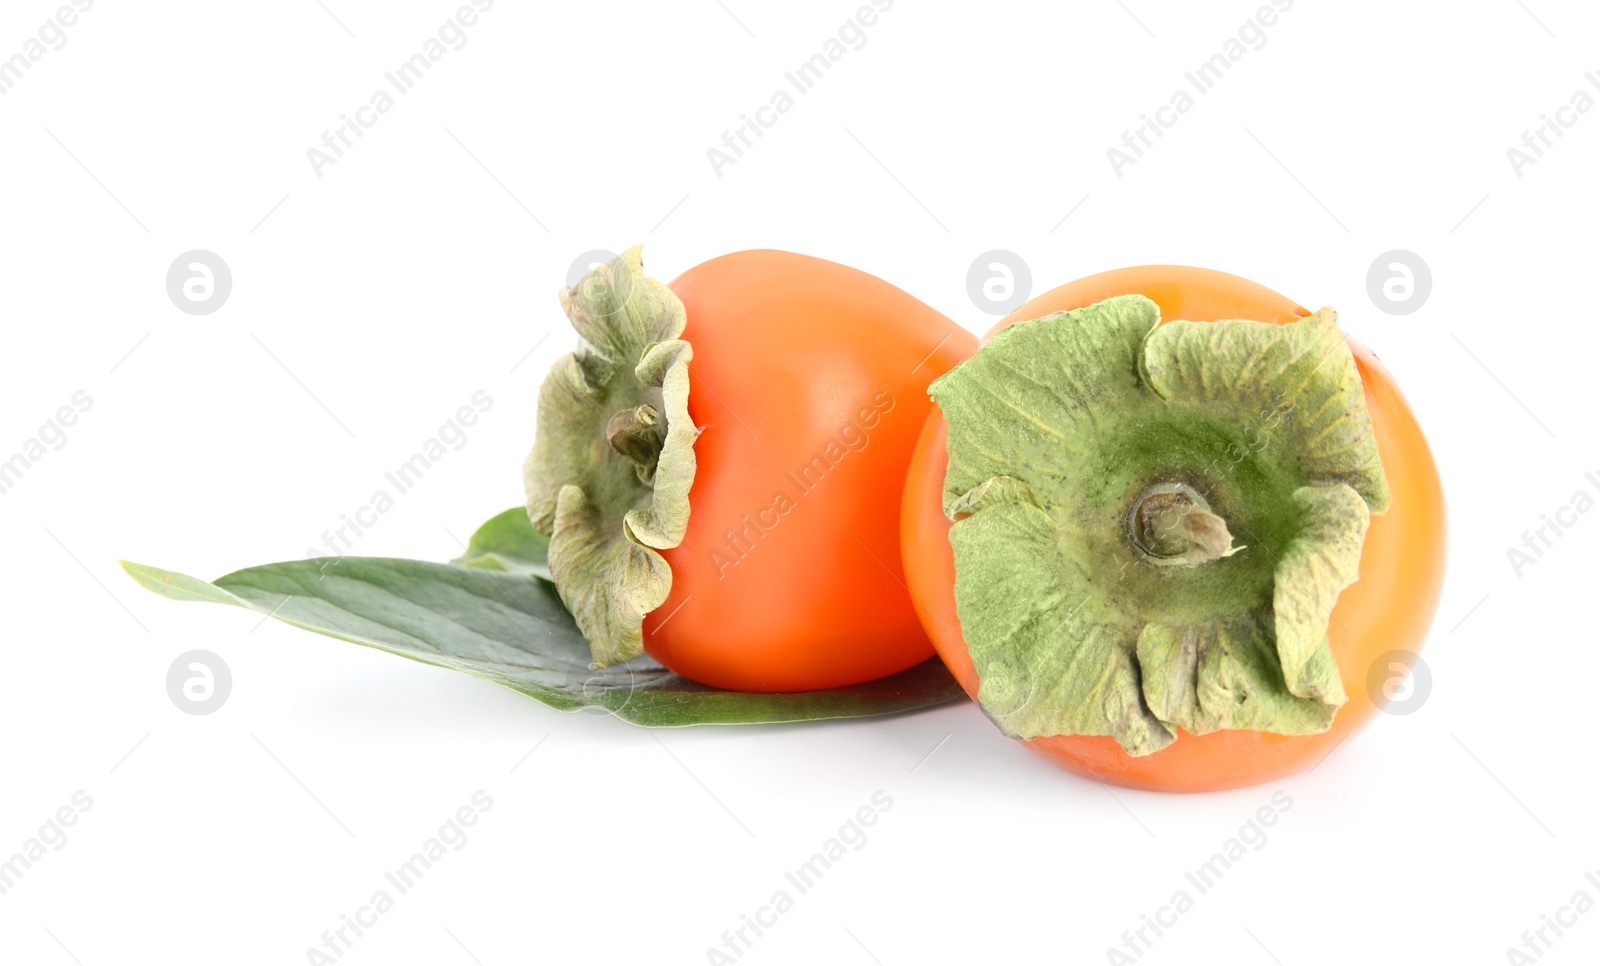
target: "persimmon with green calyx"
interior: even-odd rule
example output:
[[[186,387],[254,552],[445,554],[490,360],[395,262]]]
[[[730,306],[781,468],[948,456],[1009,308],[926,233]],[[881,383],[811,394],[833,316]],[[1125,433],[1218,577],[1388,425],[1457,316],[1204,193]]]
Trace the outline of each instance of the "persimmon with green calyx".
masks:
[[[1150,266],[1102,273],[1042,294],[999,322],[977,354],[931,385],[936,404],[912,458],[902,510],[902,548],[909,588],[938,651],[962,685],[1004,732],[1073,771],[1113,783],[1158,790],[1217,790],[1272,780],[1319,763],[1379,710],[1365,683],[1375,660],[1389,652],[1418,652],[1437,606],[1444,570],[1446,516],[1438,475],[1424,436],[1392,378],[1369,351],[1340,335],[1331,309],[1313,313],[1267,288],[1225,273],[1177,266]]]
[[[768,692],[813,691],[875,680],[932,658],[933,652],[905,586],[899,555],[899,505],[910,455],[931,407],[927,383],[976,350],[976,338],[933,309],[885,281],[836,263],[781,251],[748,251],[722,256],[690,269],[668,285],[645,277],[638,247],[590,272],[560,298],[580,338],[578,349],[555,364],[540,393],[537,436],[524,471],[531,523],[550,538],[547,562],[558,591],[589,643],[596,667],[614,666],[645,652],[683,677],[725,689]]]

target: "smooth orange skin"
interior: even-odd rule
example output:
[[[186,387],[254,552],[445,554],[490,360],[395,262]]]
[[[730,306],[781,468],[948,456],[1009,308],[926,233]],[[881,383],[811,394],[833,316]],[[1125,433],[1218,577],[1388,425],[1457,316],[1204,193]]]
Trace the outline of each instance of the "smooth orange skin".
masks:
[[[909,668],[934,655],[904,585],[899,542],[899,504],[910,455],[931,407],[927,383],[976,350],[976,338],[927,305],[877,277],[831,262],[781,251],[747,251],[719,257],[689,270],[669,285],[688,310],[685,337],[691,344],[689,412],[702,433],[695,446],[697,464],[687,533],[679,546],[662,552],[674,572],[668,600],[645,618],[645,650],[664,665],[693,680],[725,689],[765,692],[804,691],[861,683]],[[843,455],[802,493],[801,472],[832,440]],[[787,513],[774,508],[779,492],[793,502]],[[729,531],[741,531],[734,556],[727,544]]]
[[[1391,505],[1384,514],[1373,516],[1363,550],[1358,581],[1343,592],[1332,614],[1328,635],[1349,700],[1338,712],[1330,731],[1310,736],[1283,736],[1254,731],[1224,731],[1198,736],[1181,731],[1175,743],[1149,756],[1131,757],[1110,737],[1056,736],[1030,739],[1024,744],[1073,772],[1118,785],[1162,791],[1201,791],[1234,788],[1270,781],[1315,766],[1380,710],[1367,690],[1369,667],[1388,651],[1418,652],[1431,624],[1442,589],[1446,547],[1445,504],[1434,460],[1414,416],[1390,375],[1368,349],[1351,342],[1391,493]],[[947,463],[947,425],[936,408],[924,429],[909,471],[902,509],[903,552],[909,587],[935,648],[970,696],[976,697],[979,680],[960,632],[954,597],[955,567],[940,499]],[[1238,317],[1280,325],[1310,314],[1304,307],[1260,285],[1225,273],[1182,266],[1145,266],[1097,274],[1042,294],[1000,321],[988,335],[1017,322],[1085,306],[1117,294],[1141,293],[1160,305],[1163,320],[1213,321]]]

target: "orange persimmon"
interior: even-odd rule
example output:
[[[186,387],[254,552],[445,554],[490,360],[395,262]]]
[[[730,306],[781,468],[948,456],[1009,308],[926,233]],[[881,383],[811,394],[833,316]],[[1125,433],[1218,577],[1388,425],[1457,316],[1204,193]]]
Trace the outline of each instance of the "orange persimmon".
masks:
[[[1296,651],[1288,679],[1302,679],[1301,696],[1278,694],[1286,707],[1302,708],[1319,700],[1327,702],[1332,722],[1299,723],[1297,734],[1223,726],[1198,735],[1182,727],[1172,727],[1169,744],[1139,745],[1137,739],[1127,737],[1129,722],[1142,713],[1138,728],[1150,727],[1150,700],[1176,708],[1182,703],[1189,718],[1215,722],[1228,717],[1228,709],[1219,706],[1235,699],[1241,704],[1259,698],[1260,683],[1238,671],[1207,682],[1205,652],[1246,646],[1224,634],[1194,631],[1195,623],[1164,635],[1134,628],[1140,656],[1157,650],[1164,642],[1173,645],[1178,677],[1188,669],[1187,691],[1175,695],[1146,668],[1142,675],[1136,665],[1131,671],[1143,707],[1127,709],[1128,694],[1116,695],[1096,681],[1093,700],[1105,700],[1111,723],[1097,733],[1049,733],[1047,724],[1031,722],[1028,728],[1002,728],[1024,739],[1028,747],[1070,770],[1102,781],[1146,789],[1181,791],[1225,789],[1268,781],[1316,765],[1375,715],[1385,696],[1371,693],[1368,683],[1373,664],[1392,651],[1415,655],[1427,633],[1441,592],[1445,555],[1445,508],[1439,479],[1426,439],[1394,380],[1368,349],[1348,342],[1360,390],[1346,389],[1362,400],[1382,469],[1374,476],[1369,472],[1370,490],[1379,491],[1384,476],[1387,480],[1386,502],[1363,489],[1368,507],[1356,506],[1354,511],[1371,518],[1359,547],[1359,578],[1331,591],[1338,595],[1326,620],[1326,644],[1337,670],[1325,667],[1321,686],[1303,683],[1312,673],[1298,671],[1301,651]],[[981,702],[982,681],[970,642],[972,627],[964,637],[961,613],[978,614],[982,607],[1005,609],[1005,596],[990,586],[992,573],[983,573],[984,585],[970,578],[967,587],[971,609],[958,608],[958,559],[952,544],[952,517],[964,521],[971,507],[995,504],[1017,515],[1040,515],[1032,503],[1047,504],[1031,492],[1051,485],[1044,467],[1048,458],[1029,450],[1016,450],[1014,473],[1008,473],[1004,455],[983,454],[990,464],[958,485],[950,471],[951,414],[936,407],[925,426],[910,465],[902,506],[902,551],[907,581],[924,626],[938,652],[968,693]],[[1096,274],[1038,296],[1003,319],[990,332],[976,359],[992,351],[998,337],[1017,324],[1063,326],[1063,332],[1051,337],[1062,343],[1095,337],[1093,332],[1069,331],[1070,325],[1102,325],[1092,316],[1073,324],[1072,309],[1087,312],[1097,304],[1139,308],[1138,299],[1107,303],[1120,297],[1142,296],[1154,303],[1162,330],[1175,320],[1209,324],[1219,320],[1246,320],[1278,326],[1311,325],[1313,314],[1293,301],[1258,284],[1221,272],[1181,266],[1146,266]],[[1160,364],[1140,362],[1150,372],[1124,372],[1121,360],[1112,365],[1108,380],[1117,386],[1141,376],[1147,383],[1184,378],[1185,368],[1194,376],[1190,383],[1203,393],[1221,393],[1215,374],[1206,372],[1206,333],[1195,330],[1181,342],[1175,335]],[[1258,566],[1277,566],[1280,580],[1283,565],[1266,559],[1276,545],[1288,556],[1299,538],[1289,532],[1275,544],[1269,539],[1260,547],[1219,544],[1227,549],[1207,553],[1200,545],[1211,539],[1197,522],[1180,548],[1209,561],[1199,567],[1247,567],[1243,561],[1255,553]],[[1147,570],[1149,593],[1164,593],[1191,578],[1180,568],[1145,566],[1173,562],[1167,551],[1142,544],[1133,548],[1112,548],[1123,555],[1123,576]],[[1155,455],[1169,439],[1152,429],[1151,443],[1137,452],[1153,466],[1176,467],[1167,475],[1189,480],[1201,489],[1208,489],[1186,470],[1188,455]],[[1167,604],[1143,599],[1108,580],[1084,585],[1092,588],[1085,600],[1129,594],[1116,605],[1138,611],[1142,620]],[[1322,483],[1308,467],[1322,464],[1295,455],[1289,441],[1283,444],[1290,483]],[[981,560],[981,554],[1005,556],[1003,534],[984,542],[972,537],[967,560]],[[1075,389],[1064,376],[1048,389],[1068,402],[1046,401],[1065,413],[1078,403]],[[1267,592],[1266,612],[1276,606],[1287,612],[1295,600],[1269,596],[1275,592],[1241,578],[1239,585],[1258,597]],[[1017,486],[1012,476],[1024,477],[1022,497],[991,497],[998,477],[1008,487]],[[1142,520],[1139,499],[1150,499],[1148,486],[1133,503],[1128,528],[1136,544]],[[1314,419],[1311,407],[1304,407],[1281,424],[1283,434]],[[1235,326],[1228,333],[1216,332],[1211,342],[1222,352],[1237,330],[1240,338],[1253,336],[1248,327]],[[1029,701],[1046,701],[1036,696],[1058,685],[1052,680],[1028,680]],[[1184,409],[1176,422],[1202,420],[1215,410],[1208,405]],[[1036,716],[1040,722],[1076,715],[1074,708],[1052,707]],[[997,625],[995,649],[1007,646],[1003,637],[1010,626],[986,615],[985,625]],[[1116,527],[1108,515],[1083,517],[1109,535]],[[1020,598],[1032,584],[1018,579],[1015,609],[1033,606]],[[1069,508],[1051,511],[1066,519],[1076,512],[1076,494],[1062,501]],[[1068,570],[1094,569],[1098,561],[1074,557]],[[1281,634],[1286,616],[1269,614],[1253,627],[1269,627],[1275,618]],[[1104,505],[1117,508],[1131,504],[1115,502],[1121,492],[1108,487]],[[1115,658],[1105,666],[1126,675],[1127,658]],[[1235,364],[1242,371],[1253,372],[1258,360],[1253,356]],[[988,480],[965,497],[959,492],[978,478]],[[1225,479],[1215,492],[1224,495],[1238,481]],[[1280,656],[1267,651],[1259,662],[1268,667]],[[1189,607],[1198,614],[1208,605],[1199,596]],[[1222,510],[1217,518],[1202,513],[1188,520],[1228,518],[1230,512]],[[1179,450],[1188,445],[1180,434],[1169,438]],[[1129,439],[1144,430],[1142,422],[1122,435]],[[1168,405],[1173,401],[1155,394],[1152,406]],[[1253,457],[1242,453],[1237,465],[1248,468]],[[1335,431],[1355,433],[1364,427],[1335,426]],[[1342,683],[1345,700],[1335,708],[1336,693]],[[1013,709],[997,710],[986,708],[996,720]],[[1001,661],[1008,659],[1002,650],[986,660]],[[1027,564],[1001,562],[1000,567],[1025,568]],[[1200,652],[1200,672],[1194,672],[1196,647]],[[1194,673],[1200,677],[1198,705],[1195,694]],[[1324,323],[1332,331],[1332,313],[1327,311]],[[1059,427],[1044,426],[1039,433],[1054,433]],[[1124,742],[1134,743],[1137,755],[1126,750]],[[953,380],[969,362],[944,378]],[[1116,617],[1116,606],[1106,605],[1105,612]],[[1090,393],[1083,396],[1085,408],[1093,404]],[[1108,733],[1112,729],[1124,734],[1122,741]],[[1000,614],[1020,625],[1020,616]],[[934,398],[944,404],[935,383]],[[1212,620],[1212,615],[1204,614],[1195,621]],[[1261,470],[1263,479],[1270,475],[1271,467]],[[1137,480],[1125,492],[1136,492]],[[1097,633],[1109,624],[1091,627]],[[1080,640],[1063,646],[1084,646]],[[1023,427],[1031,431],[1038,419]],[[1351,529],[1339,538],[1349,540]],[[1248,502],[1235,496],[1235,504]]]
[[[534,528],[551,535],[550,564],[556,586],[589,642],[597,667],[620,664],[644,652],[691,680],[725,689],[765,692],[810,691],[862,683],[901,671],[934,656],[903,584],[899,558],[898,505],[911,452],[931,406],[927,382],[976,350],[977,339],[940,313],[884,280],[840,264],[782,251],[745,251],[713,258],[666,285],[644,276],[638,248],[597,268],[561,296],[581,340],[578,351],[557,363],[541,392],[539,434],[524,470]]]

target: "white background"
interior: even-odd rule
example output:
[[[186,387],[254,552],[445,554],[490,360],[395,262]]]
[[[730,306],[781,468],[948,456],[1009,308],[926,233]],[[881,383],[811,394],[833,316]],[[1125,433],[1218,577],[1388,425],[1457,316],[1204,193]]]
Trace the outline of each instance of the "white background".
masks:
[[[705,154],[851,18],[856,2],[500,3],[320,179],[305,154],[452,16],[454,2],[101,3],[0,98],[0,459],[22,446],[79,389],[94,406],[0,501],[5,657],[0,705],[0,854],[18,848],[80,789],[94,799],[67,837],[0,897],[0,960],[18,963],[299,963],[479,788],[495,803],[454,851],[343,956],[343,963],[697,963],[880,789],[893,808],[742,960],[751,963],[1100,962],[1279,790],[1294,804],[1254,850],[1144,955],[1143,963],[1496,963],[1582,889],[1598,900],[1592,701],[1600,660],[1593,614],[1600,513],[1589,513],[1536,565],[1515,574],[1506,553],[1600,472],[1593,391],[1597,109],[1517,177],[1505,153],[1599,71],[1600,10],[1557,0],[1405,3],[1300,1],[1141,161],[1115,175],[1105,153],[1247,21],[1256,2],[898,3],[745,157],[716,176]],[[478,521],[518,502],[538,380],[570,340],[554,294],[579,253],[641,242],[657,278],[738,248],[778,246],[878,273],[979,332],[993,321],[968,298],[966,272],[980,252],[1006,248],[1031,265],[1034,293],[1097,270],[1156,261],[1206,265],[1254,278],[1313,306],[1325,304],[1394,371],[1432,440],[1451,504],[1451,571],[1427,655],[1434,687],[1421,711],[1381,718],[1312,773],[1238,792],[1176,797],[1104,788],[1064,773],[1002,737],[970,703],[876,722],[650,733],[601,716],[563,715],[494,685],[218,608],[147,595],[117,569],[119,556],[208,577],[254,563],[300,558],[481,388],[495,406],[353,552],[447,560]],[[234,273],[230,301],[207,317],[179,313],[164,289],[169,264],[192,248],[218,252]],[[216,651],[233,669],[232,698],[208,716],[183,714],[166,694],[167,665],[193,647]],[[1413,315],[1385,315],[1367,295],[1367,268],[1389,249],[1413,250],[1432,267],[1433,294]],[[19,52],[57,5],[13,0],[0,9],[0,58]],[[1590,963],[1600,951],[1600,910],[1581,916],[1543,961]]]

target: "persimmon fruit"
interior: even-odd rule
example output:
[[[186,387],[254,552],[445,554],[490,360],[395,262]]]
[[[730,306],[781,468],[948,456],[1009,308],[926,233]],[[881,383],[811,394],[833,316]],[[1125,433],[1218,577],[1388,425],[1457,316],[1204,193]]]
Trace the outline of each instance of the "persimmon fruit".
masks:
[[[1442,590],[1446,537],[1445,498],[1427,441],[1397,384],[1371,351],[1346,339],[1348,357],[1334,344],[1332,312],[1315,313],[1257,283],[1213,270],[1159,264],[1096,274],[1038,296],[998,322],[975,357],[933,385],[936,401],[911,458],[902,505],[902,552],[907,583],[925,631],[959,682],[1005,730],[1065,769],[1112,784],[1168,791],[1218,790],[1269,781],[1318,764],[1378,713],[1385,696],[1368,692],[1369,670],[1387,652],[1417,653],[1427,633]],[[1206,463],[1207,447],[1223,445],[1230,380],[1251,400],[1279,398],[1278,422]],[[1329,360],[1317,378],[1353,361],[1352,375],[1296,406],[1293,392],[1317,357]],[[1291,584],[1343,552],[1353,581],[1318,573],[1301,594]],[[1076,613],[1057,597],[1054,580],[1087,588]],[[1008,418],[1020,443],[979,432]],[[1052,348],[1090,368],[1051,367]],[[1155,324],[1146,337],[1128,315],[1142,312]],[[1052,732],[1053,721],[1089,721],[1077,731]],[[1075,481],[1058,499],[1040,496],[1069,477]],[[1130,333],[1125,346],[1104,334],[1119,324]],[[1298,734],[1226,725],[1264,723]],[[1262,395],[1280,375],[1292,388]],[[983,665],[1006,687],[986,688]],[[1312,626],[1325,613],[1325,643]],[[1044,627],[1062,613],[1065,631]],[[1317,448],[1347,437],[1339,452]],[[1242,618],[1226,608],[1255,608]]]
[[[637,248],[593,270],[561,298],[581,340],[578,351],[558,362],[541,391],[538,436],[524,472],[533,526],[550,536],[550,571],[601,667],[622,663],[644,652],[689,679],[721,688],[762,693],[819,690],[875,680],[934,657],[905,586],[899,555],[898,506],[910,457],[930,407],[927,383],[976,349],[977,338],[916,298],[870,274],[817,258],[774,250],[739,251],[693,267],[667,285],[645,277]]]

